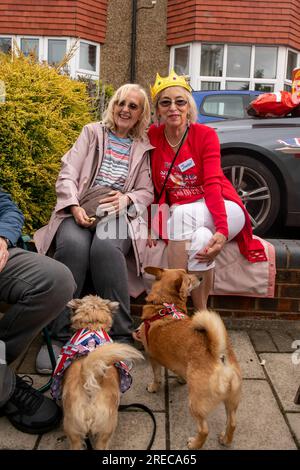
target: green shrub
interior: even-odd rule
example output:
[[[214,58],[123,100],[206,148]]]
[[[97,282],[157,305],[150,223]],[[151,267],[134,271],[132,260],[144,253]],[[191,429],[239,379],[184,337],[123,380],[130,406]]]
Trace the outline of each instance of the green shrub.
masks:
[[[55,69],[48,66],[39,64],[33,58],[21,56],[12,58],[0,53],[0,80],[4,82],[6,94],[5,101],[0,103],[0,186],[12,194],[13,198],[25,215],[26,226],[24,230],[31,234],[35,230],[48,222],[52,210],[55,204],[55,183],[61,164],[61,158],[74,143],[84,125],[93,119],[90,106],[90,101],[85,84],[71,79],[67,76],[59,74]]]

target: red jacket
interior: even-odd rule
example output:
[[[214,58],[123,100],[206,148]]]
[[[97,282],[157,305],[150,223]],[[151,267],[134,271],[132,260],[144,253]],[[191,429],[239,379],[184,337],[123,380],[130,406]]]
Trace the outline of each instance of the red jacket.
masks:
[[[228,237],[228,227],[224,199],[235,202],[243,209],[245,216],[245,226],[235,238],[239,246],[240,251],[250,262],[267,261],[263,246],[259,240],[253,239],[250,217],[237,193],[231,183],[224,175],[221,167],[220,146],[216,132],[212,128],[199,124],[192,124],[189,129],[187,137],[180,150],[173,167],[165,188],[164,193],[157,203],[182,204],[193,202],[203,197],[212,216],[217,231]],[[164,136],[164,124],[158,127],[154,125],[149,128],[150,143],[156,147],[151,153],[152,176],[156,194],[160,194],[169,167],[175,155],[173,150],[168,144]]]

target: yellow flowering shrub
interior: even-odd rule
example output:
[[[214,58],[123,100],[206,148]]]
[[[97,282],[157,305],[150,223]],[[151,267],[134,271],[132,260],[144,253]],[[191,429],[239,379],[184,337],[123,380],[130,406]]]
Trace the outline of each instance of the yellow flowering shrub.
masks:
[[[30,234],[35,230],[48,222],[52,210],[55,204],[55,183],[61,164],[61,158],[73,144],[78,136],[83,126],[92,120],[90,100],[85,83],[76,81],[65,75],[61,75],[57,71],[46,64],[42,65],[38,63],[31,57],[26,58],[22,55],[12,57],[0,53],[0,80],[2,93],[5,88],[5,98],[0,100],[0,186],[9,192],[25,215],[25,227],[24,231]]]

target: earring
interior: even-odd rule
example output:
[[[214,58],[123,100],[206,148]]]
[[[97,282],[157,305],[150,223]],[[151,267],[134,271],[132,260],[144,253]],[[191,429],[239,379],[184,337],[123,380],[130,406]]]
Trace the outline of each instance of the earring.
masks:
[[[190,127],[190,116],[191,115],[187,114],[187,127]]]
[[[160,116],[157,116],[156,125],[158,128],[160,125]]]

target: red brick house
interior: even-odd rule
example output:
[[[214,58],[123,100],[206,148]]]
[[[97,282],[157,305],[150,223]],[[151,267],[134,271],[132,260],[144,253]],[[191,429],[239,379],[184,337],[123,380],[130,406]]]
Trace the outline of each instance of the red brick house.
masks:
[[[86,74],[100,78],[116,86],[130,80],[133,59],[135,66],[135,80],[146,86],[152,81],[157,70],[164,75],[173,65],[177,72],[189,75],[194,89],[229,89],[246,88],[270,91],[290,88],[292,68],[300,65],[300,23],[299,0],[157,0],[155,5],[149,0],[0,0],[0,50],[10,49],[13,37],[24,52],[35,47],[40,59],[55,62],[80,38],[79,48],[70,63],[71,75]]]
[[[34,50],[41,61],[45,60],[51,63],[59,62],[65,54],[76,42],[77,38],[80,38],[77,51],[69,63],[70,74],[75,77],[78,73],[87,73],[94,77],[99,77],[100,69],[100,44],[104,43],[107,19],[107,0],[0,0],[0,50],[8,52],[14,45],[12,38],[25,54],[30,50]]]

